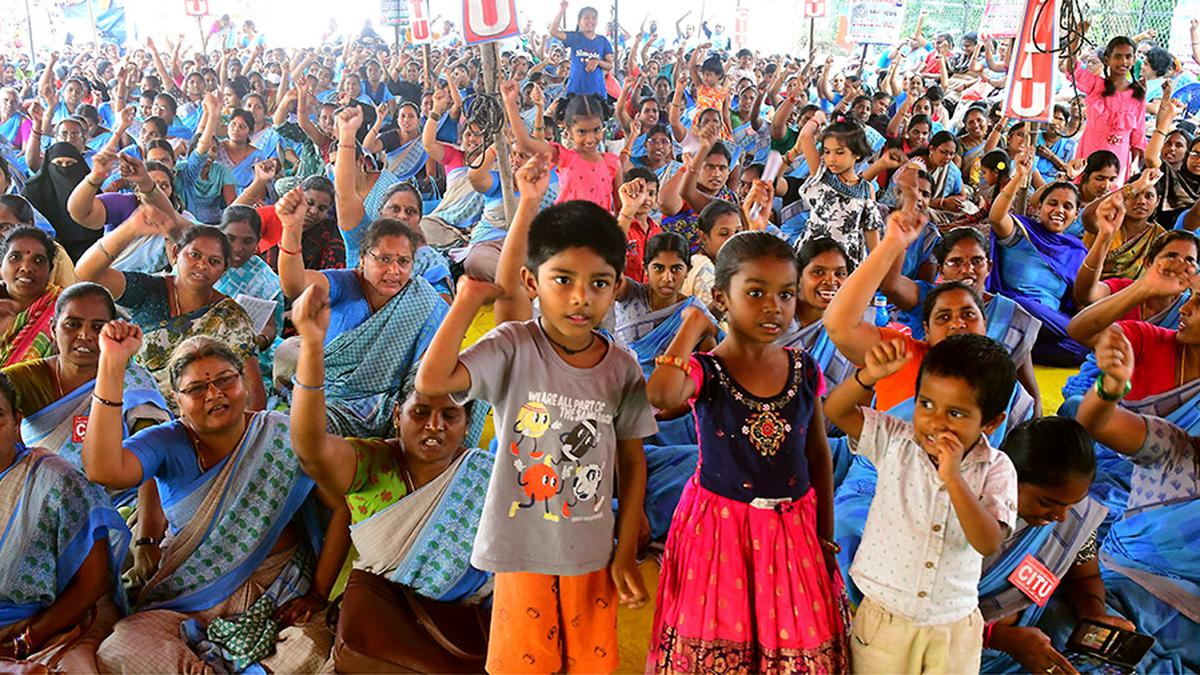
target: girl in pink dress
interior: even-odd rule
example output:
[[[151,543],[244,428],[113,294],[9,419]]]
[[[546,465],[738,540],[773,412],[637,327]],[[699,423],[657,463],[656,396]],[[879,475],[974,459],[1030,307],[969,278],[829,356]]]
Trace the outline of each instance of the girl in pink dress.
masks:
[[[507,81],[501,84],[501,90],[510,128],[513,132],[518,146],[524,152],[547,155],[558,171],[559,193],[556,204],[571,200],[583,200],[592,202],[611,212],[615,211],[615,198],[620,187],[621,165],[617,154],[599,151],[604,134],[604,108],[599,100],[590,96],[573,96],[567,100],[563,117],[566,133],[572,142],[573,150],[558,143],[531,136],[525,126],[519,112],[517,82]]]
[[[848,671],[848,608],[833,541],[832,464],[820,402],[825,384],[818,366],[806,352],[780,346],[775,342],[794,318],[799,271],[794,253],[785,241],[765,232],[745,232],[728,239],[717,256],[714,299],[725,306],[729,333],[711,354],[691,354],[697,342],[717,332],[703,312],[686,309],[682,326],[646,384],[649,400],[658,409],[675,409],[689,403],[696,416],[700,450],[700,464],[685,488],[672,520],[662,564],[647,673],[838,673]]]
[[[1128,37],[1119,36],[1113,38],[1106,47],[1103,56],[1105,76],[1101,77],[1089,71],[1083,63],[1076,63],[1075,80],[1078,90],[1086,96],[1086,123],[1077,147],[1076,157],[1085,159],[1096,150],[1108,150],[1116,154],[1121,163],[1119,183],[1123,184],[1128,175],[1133,150],[1144,151],[1147,144],[1145,133],[1146,102],[1144,85],[1129,76],[1135,59],[1135,46]]]

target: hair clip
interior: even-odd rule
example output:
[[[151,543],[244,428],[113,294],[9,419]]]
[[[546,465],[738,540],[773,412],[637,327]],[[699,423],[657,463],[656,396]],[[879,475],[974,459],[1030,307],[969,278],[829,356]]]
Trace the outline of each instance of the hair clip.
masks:
[[[1001,161],[997,163],[996,168],[998,171],[1002,171],[1006,170],[1007,166],[1005,162]]]

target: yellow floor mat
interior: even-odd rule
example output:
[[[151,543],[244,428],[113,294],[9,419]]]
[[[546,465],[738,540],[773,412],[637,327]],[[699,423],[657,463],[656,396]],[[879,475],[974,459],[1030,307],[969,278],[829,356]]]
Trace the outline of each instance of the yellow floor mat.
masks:
[[[1061,390],[1068,378],[1079,372],[1077,368],[1055,368],[1039,366],[1034,366],[1034,372],[1042,400],[1043,415],[1048,416],[1055,415],[1063,400]]]

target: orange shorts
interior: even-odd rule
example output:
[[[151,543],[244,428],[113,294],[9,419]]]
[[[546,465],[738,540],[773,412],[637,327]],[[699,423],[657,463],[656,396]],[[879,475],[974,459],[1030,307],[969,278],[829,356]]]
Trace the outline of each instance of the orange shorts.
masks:
[[[616,590],[609,571],[605,569],[579,576],[559,576],[530,573],[496,573],[495,578],[492,615],[486,669],[494,675],[505,673],[612,673],[619,665],[616,628],[617,614]]]

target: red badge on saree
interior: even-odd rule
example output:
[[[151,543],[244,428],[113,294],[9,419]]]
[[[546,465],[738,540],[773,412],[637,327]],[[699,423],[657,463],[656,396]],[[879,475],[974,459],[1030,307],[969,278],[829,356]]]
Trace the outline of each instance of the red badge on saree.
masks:
[[[1036,604],[1040,607],[1044,606],[1061,580],[1031,554],[1027,555],[1009,576],[1007,580],[1020,590]]]
[[[83,442],[85,436],[86,436],[88,425],[88,416],[80,415],[73,418],[72,427],[72,441],[78,443]]]

